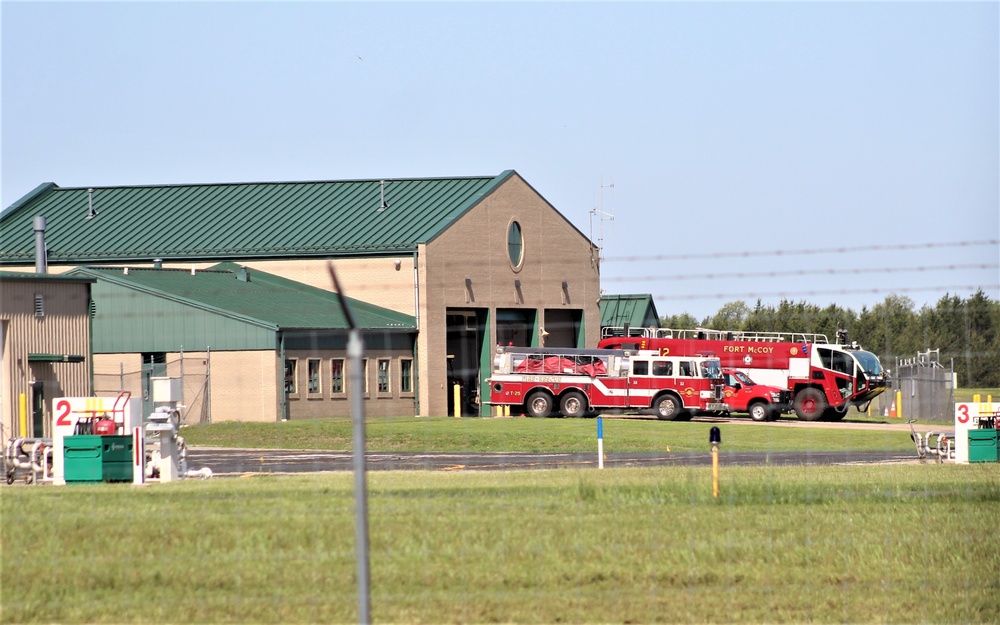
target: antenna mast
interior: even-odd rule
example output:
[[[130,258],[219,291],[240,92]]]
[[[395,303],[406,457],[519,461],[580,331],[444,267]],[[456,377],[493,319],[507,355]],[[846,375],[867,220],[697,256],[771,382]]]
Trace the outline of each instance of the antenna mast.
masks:
[[[614,184],[613,177],[609,177],[609,184],[605,185],[602,176],[600,183],[600,205],[590,210],[590,237],[593,242],[593,225],[594,217],[598,215],[599,221],[599,237],[596,242],[597,246],[597,256],[595,259],[592,253],[592,264],[598,266],[603,260],[604,232],[604,221],[614,221],[614,213],[604,211],[604,191],[606,188],[611,190],[612,196],[614,192]]]

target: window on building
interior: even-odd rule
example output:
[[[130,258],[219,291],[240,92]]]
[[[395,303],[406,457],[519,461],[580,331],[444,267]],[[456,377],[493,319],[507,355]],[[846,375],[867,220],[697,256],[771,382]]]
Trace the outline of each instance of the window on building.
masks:
[[[297,393],[297,360],[293,359],[286,359],[284,366],[284,393],[293,394]]]
[[[520,224],[516,221],[511,221],[508,228],[507,238],[508,244],[508,254],[511,265],[514,269],[519,269],[523,260],[523,237]]]
[[[390,391],[389,371],[390,367],[390,359],[377,359],[377,393],[389,393]]]
[[[344,393],[344,359],[331,359],[331,393],[338,394]]]
[[[400,359],[400,391],[404,393],[411,393],[413,390],[412,369],[413,359]]]
[[[362,360],[362,366],[364,385],[363,383],[364,388],[363,392],[366,396],[369,392],[369,375],[368,358]]]
[[[308,394],[319,394],[321,391],[321,361],[318,359],[309,359],[307,363],[308,383]]]

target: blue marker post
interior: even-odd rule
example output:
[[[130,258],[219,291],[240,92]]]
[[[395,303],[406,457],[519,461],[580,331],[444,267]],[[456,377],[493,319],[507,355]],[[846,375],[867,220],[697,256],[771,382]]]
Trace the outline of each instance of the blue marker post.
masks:
[[[598,468],[603,470],[604,466],[603,441],[603,427],[602,418],[598,416],[597,421],[598,455]]]

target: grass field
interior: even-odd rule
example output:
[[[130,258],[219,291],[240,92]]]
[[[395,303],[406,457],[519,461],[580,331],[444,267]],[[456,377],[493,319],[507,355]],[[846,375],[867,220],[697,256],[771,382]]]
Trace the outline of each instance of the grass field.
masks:
[[[916,465],[723,469],[720,499],[711,498],[710,471],[702,468],[531,471],[504,473],[381,472],[370,474],[371,602],[374,622],[440,623],[863,622],[995,623],[1000,609],[1000,563],[996,527],[1000,498],[1000,465]],[[357,622],[351,477],[345,473],[298,477],[267,477],[130,486],[5,487],[2,499],[2,623],[280,623]]]
[[[704,451],[708,449],[709,428],[720,426],[724,450],[738,451],[855,450],[913,450],[908,431],[881,429],[878,423],[840,423],[833,427],[801,427],[793,420],[777,424],[758,424],[752,423],[718,424],[707,422],[664,422],[653,419],[602,419],[605,451],[630,452],[653,451]],[[596,445],[596,419],[467,418],[463,419],[399,417],[371,419],[366,424],[367,449],[371,451],[394,451],[573,452],[594,450]],[[352,449],[351,422],[347,419],[320,419],[273,423],[220,423],[186,427],[181,431],[188,444],[256,448],[347,450]]]
[[[980,395],[980,401],[986,402],[988,397],[992,397],[994,402],[1000,402],[1000,389],[992,388],[956,388],[954,392],[956,402],[972,402],[975,395]]]

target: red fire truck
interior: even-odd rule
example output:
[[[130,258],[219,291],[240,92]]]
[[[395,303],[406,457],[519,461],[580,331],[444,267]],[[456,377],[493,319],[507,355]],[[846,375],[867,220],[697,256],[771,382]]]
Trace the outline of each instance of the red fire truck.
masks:
[[[734,332],[703,329],[687,330],[674,330],[663,328],[604,328],[599,348],[651,350],[664,355],[681,356],[710,353],[718,357],[723,367],[742,371],[757,382],[786,389],[791,393],[791,406],[800,420],[841,420],[852,404],[864,412],[872,399],[888,388],[890,379],[875,355],[847,342],[846,335],[838,335],[839,344],[830,343],[823,334],[743,332]]]
[[[718,358],[711,357],[640,354],[627,350],[509,347],[498,347],[490,380],[492,405],[510,405],[533,417],[546,417],[557,412],[567,417],[579,417],[593,414],[602,409],[653,409],[659,418],[665,420],[684,420],[695,414],[726,411],[722,375]]]

